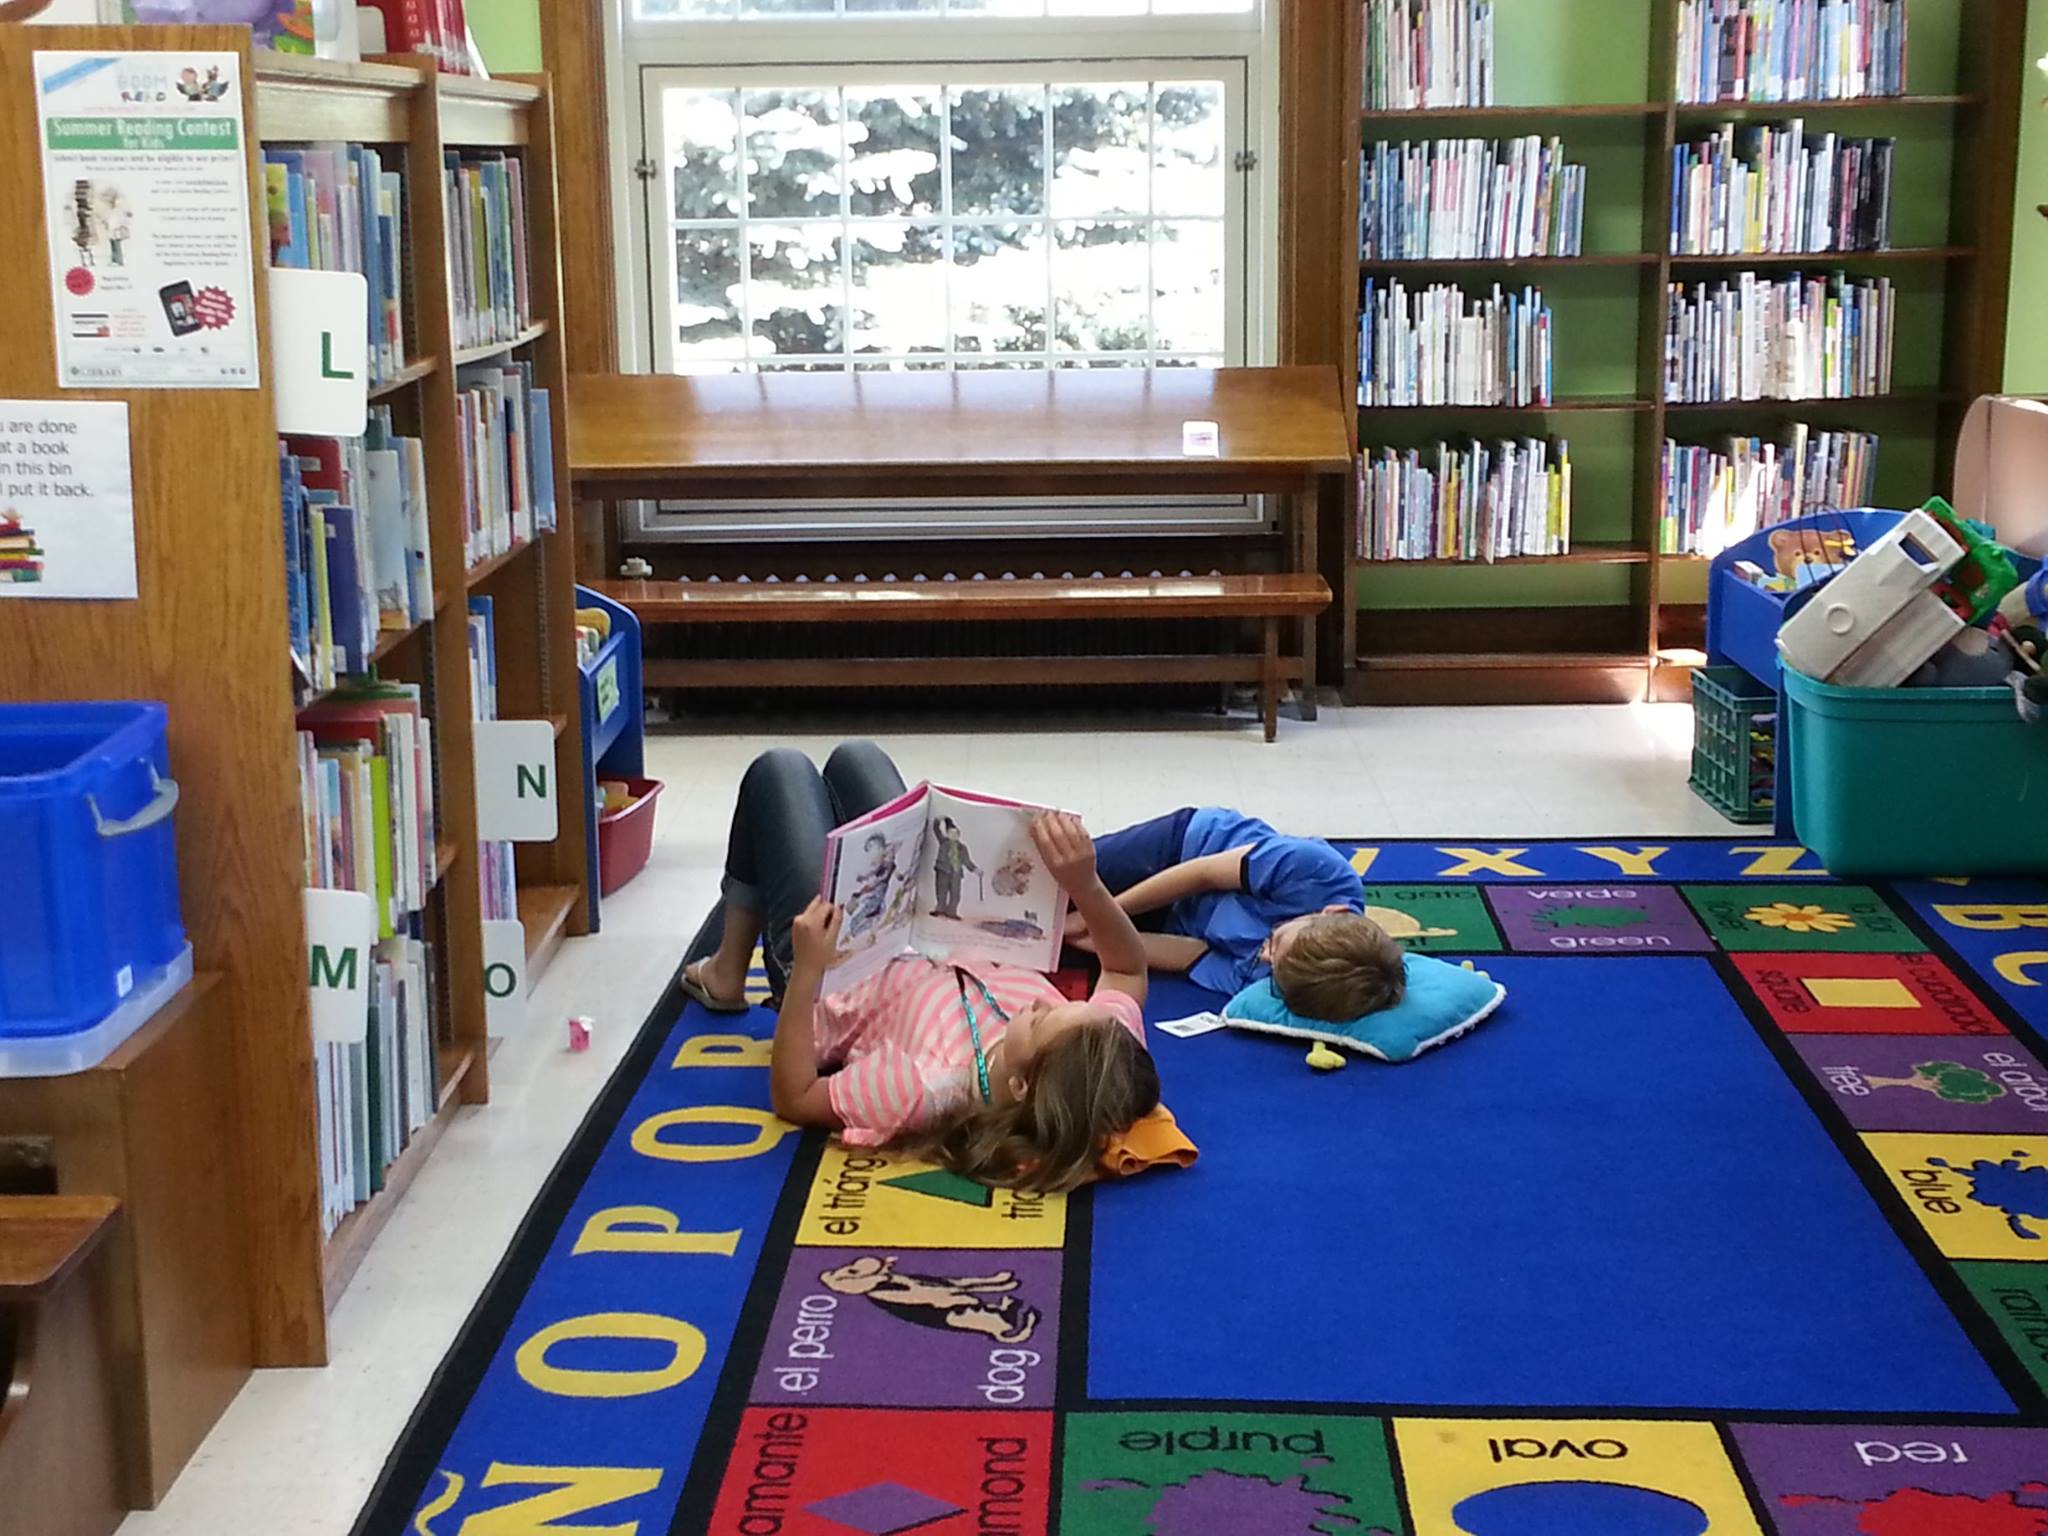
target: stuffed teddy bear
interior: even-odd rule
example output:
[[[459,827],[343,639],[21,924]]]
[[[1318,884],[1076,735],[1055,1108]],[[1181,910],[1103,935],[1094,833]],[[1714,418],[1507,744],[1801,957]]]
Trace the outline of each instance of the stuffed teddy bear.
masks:
[[[1803,528],[1773,530],[1769,542],[1778,574],[1790,580],[1793,591],[1809,586],[1839,570],[1856,556],[1854,537],[1846,531]]]

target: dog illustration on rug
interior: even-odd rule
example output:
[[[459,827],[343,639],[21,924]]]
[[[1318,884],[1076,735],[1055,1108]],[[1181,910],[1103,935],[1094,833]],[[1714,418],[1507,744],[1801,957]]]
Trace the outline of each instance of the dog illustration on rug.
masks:
[[[1012,1271],[998,1271],[987,1276],[947,1278],[897,1273],[893,1257],[869,1255],[820,1274],[821,1283],[839,1295],[865,1297],[892,1316],[920,1326],[982,1334],[1002,1344],[1021,1344],[1031,1338],[1040,1320],[1039,1310],[1020,1303],[1015,1293],[1020,1283]]]

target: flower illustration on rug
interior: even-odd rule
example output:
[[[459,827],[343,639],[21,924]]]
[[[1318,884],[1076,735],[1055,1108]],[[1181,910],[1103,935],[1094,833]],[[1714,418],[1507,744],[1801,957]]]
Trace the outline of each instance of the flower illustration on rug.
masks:
[[[1747,921],[1797,934],[1813,933],[1832,934],[1856,927],[1856,920],[1847,914],[1829,911],[1817,904],[1803,904],[1781,901],[1750,909],[1745,915]]]

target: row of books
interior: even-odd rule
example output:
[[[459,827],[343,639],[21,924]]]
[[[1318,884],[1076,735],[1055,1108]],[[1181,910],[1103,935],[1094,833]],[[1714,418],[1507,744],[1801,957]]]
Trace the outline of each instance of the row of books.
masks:
[[[497,720],[499,716],[494,600],[486,595],[469,598],[467,642],[473,715],[476,720]],[[518,914],[513,845],[507,842],[480,842],[478,846],[483,920],[487,921],[515,919]]]
[[[511,341],[532,324],[528,218],[523,166],[519,158],[499,152],[466,154],[449,150],[444,157],[444,190],[449,221],[450,273],[457,346],[466,348]]]
[[[1438,284],[1411,291],[1398,280],[1364,282],[1359,321],[1360,405],[1376,407],[1452,405],[1529,405],[1550,403],[1554,368],[1551,312],[1538,288],[1504,292],[1496,283],[1488,296],[1474,299],[1455,285]]]
[[[1720,127],[1711,138],[1674,147],[1670,241],[1673,254],[1798,253],[1886,249],[1889,245],[1895,139],[1846,139],[1829,132],[1808,140],[1801,120],[1793,118],[1781,126]]]
[[[465,0],[359,0],[381,12],[384,28],[384,52],[422,52],[433,56],[438,72],[467,75],[473,72],[466,14]]]
[[[1905,93],[1909,0],[1678,0],[1677,98],[1681,103],[1774,102],[1895,96]]]
[[[373,898],[378,918],[369,981],[369,1028],[362,1043],[315,1045],[323,1225],[330,1234],[350,1211],[381,1188],[385,1172],[436,1108],[435,1028],[430,954],[421,936],[420,914],[434,879],[435,818],[432,727],[416,684],[367,683],[300,712],[298,739],[306,884],[311,888],[356,890]]]
[[[362,274],[369,294],[368,349],[372,385],[381,383],[406,367],[404,324],[404,190],[401,175],[386,168],[378,149],[358,144],[327,143],[288,149],[266,147],[263,151],[270,260],[274,267]]]
[[[551,392],[534,384],[534,367],[530,362],[509,359],[465,366],[457,372],[466,562],[471,566],[530,541],[537,531],[552,531],[557,523],[554,466],[553,420]]]
[[[1374,560],[1450,559],[1476,561],[1563,554],[1571,548],[1572,472],[1567,441],[1530,437],[1493,442],[1438,443],[1431,449],[1382,449],[1361,463],[1361,556]]]
[[[1585,166],[1564,163],[1562,140],[1531,136],[1498,141],[1479,138],[1374,144],[1361,153],[1360,250],[1365,260],[1465,259],[1579,255],[1584,217]]]
[[[1810,431],[1804,423],[1792,425],[1781,443],[1750,436],[1729,437],[1721,448],[1665,442],[1660,472],[1661,499],[1660,548],[1664,553],[1713,555],[1761,529],[1824,510],[1870,505],[1878,445],[1876,434],[1851,431]]]
[[[365,673],[383,632],[406,630],[432,617],[431,541],[423,445],[417,439],[397,435],[389,406],[372,406],[363,438],[293,437],[280,440],[280,464],[292,659],[309,689],[331,689],[341,676]]]
[[[1862,397],[1891,392],[1896,293],[1888,279],[1792,274],[1771,280],[1747,271],[1731,281],[1671,286],[1666,329],[1666,400],[1686,403]]]
[[[1370,110],[1411,110],[1415,108],[1493,105],[1494,96],[1494,37],[1492,0],[1365,0],[1364,106]]]

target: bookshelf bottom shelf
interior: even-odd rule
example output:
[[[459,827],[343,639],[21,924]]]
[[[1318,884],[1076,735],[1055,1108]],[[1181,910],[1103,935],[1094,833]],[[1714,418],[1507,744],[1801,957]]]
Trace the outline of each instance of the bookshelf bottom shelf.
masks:
[[[1603,703],[1638,702],[1644,699],[1650,663],[1645,653],[1616,651],[1362,652],[1345,693],[1347,703],[1388,704],[1459,703]]]
[[[331,1312],[353,1278],[368,1251],[460,1108],[459,1088],[473,1058],[470,1045],[443,1045],[439,1052],[439,1106],[434,1116],[419,1130],[385,1172],[383,1187],[344,1218],[325,1242],[323,1260],[326,1308]]]
[[[519,887],[517,899],[518,916],[525,930],[527,981],[529,991],[545,971],[560,948],[567,922],[579,896],[578,888],[568,885],[533,885]]]

